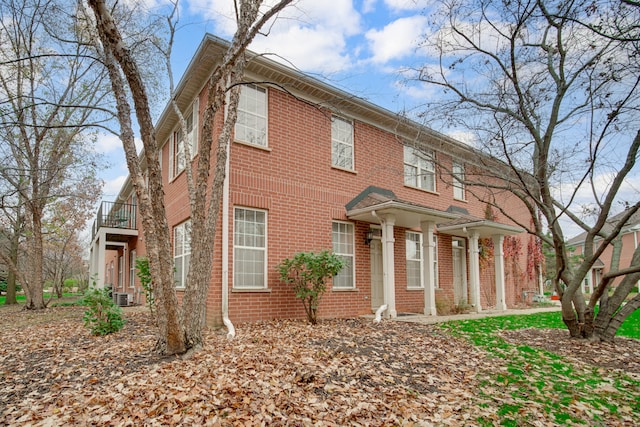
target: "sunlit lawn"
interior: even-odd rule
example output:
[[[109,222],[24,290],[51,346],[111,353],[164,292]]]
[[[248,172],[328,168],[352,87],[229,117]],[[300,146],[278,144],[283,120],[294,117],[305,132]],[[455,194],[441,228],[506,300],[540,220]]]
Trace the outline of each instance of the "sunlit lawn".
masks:
[[[513,330],[525,328],[565,328],[559,311],[534,314],[507,316],[449,322],[441,325],[454,335],[463,337],[486,350],[492,356],[503,360],[507,367],[500,375],[487,376],[483,381],[484,385],[502,383],[511,399],[500,403],[500,425],[514,426],[529,425],[537,421],[531,417],[530,406],[535,405],[554,417],[556,423],[560,425],[579,425],[581,417],[575,418],[576,404],[589,414],[595,425],[606,425],[610,416],[622,422],[631,421],[628,414],[640,414],[640,381],[621,372],[605,372],[602,367],[586,366],[578,367],[556,354],[526,345],[513,345],[498,335],[501,330]],[[640,311],[635,311],[620,327],[618,336],[640,339]],[[479,394],[488,404],[495,403],[495,396],[484,394],[480,386]],[[481,425],[495,425],[495,420],[479,417],[476,421]]]

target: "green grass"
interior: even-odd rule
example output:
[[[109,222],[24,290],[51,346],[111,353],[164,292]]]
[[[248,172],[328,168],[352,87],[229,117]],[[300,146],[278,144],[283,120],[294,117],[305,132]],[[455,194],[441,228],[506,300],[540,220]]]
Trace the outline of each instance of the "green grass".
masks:
[[[488,402],[500,401],[496,415],[500,425],[508,426],[531,425],[535,420],[530,409],[535,407],[558,425],[581,425],[590,420],[590,424],[606,424],[608,419],[627,420],[640,412],[640,382],[621,373],[586,365],[578,366],[566,361],[563,357],[545,350],[523,345],[515,345],[507,342],[498,335],[500,331],[527,328],[565,328],[559,311],[527,315],[492,317],[480,319],[448,322],[440,325],[452,334],[466,339],[485,350],[490,356],[500,360],[499,364],[504,367],[499,374],[479,374],[480,384],[476,405],[480,406]],[[622,324],[617,335],[640,339],[640,312],[636,311]],[[495,425],[496,420],[481,415],[476,421],[480,425]]]
[[[24,304],[26,299],[25,294],[20,294],[16,296],[17,304]],[[61,305],[65,305],[65,303],[57,303],[58,298],[54,294],[51,304],[55,306],[56,304]],[[72,297],[76,297],[80,294],[67,293],[63,293],[63,298]],[[4,305],[6,300],[6,296],[0,296],[0,306]],[[44,299],[48,300],[52,296],[48,293],[44,293]]]

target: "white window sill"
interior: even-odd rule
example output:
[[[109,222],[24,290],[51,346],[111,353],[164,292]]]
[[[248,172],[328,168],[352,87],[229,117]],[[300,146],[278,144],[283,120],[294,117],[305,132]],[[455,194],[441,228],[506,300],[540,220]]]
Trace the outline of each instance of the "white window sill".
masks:
[[[440,194],[439,192],[422,188],[420,187],[413,186],[405,183],[404,185],[405,187],[421,191],[427,193],[439,196]]]
[[[270,152],[273,150],[269,147],[251,143],[243,141],[238,140],[234,140],[234,143],[241,145],[242,145],[260,150],[268,152]]]
[[[337,288],[332,286],[332,289],[330,290],[337,292],[356,292],[359,290],[356,288]]]
[[[271,293],[271,288],[232,288],[231,291],[233,293]]]
[[[331,168],[340,171],[347,172],[352,174],[357,175],[357,171],[356,171],[352,169],[345,168],[334,165],[332,165]]]

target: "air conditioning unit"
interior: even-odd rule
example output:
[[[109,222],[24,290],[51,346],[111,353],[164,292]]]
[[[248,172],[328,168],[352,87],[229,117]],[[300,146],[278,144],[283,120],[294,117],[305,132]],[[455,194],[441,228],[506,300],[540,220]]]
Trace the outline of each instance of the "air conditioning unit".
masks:
[[[129,297],[127,293],[118,293],[117,296],[116,305],[123,307],[128,306],[128,303]]]
[[[116,292],[112,292],[112,296],[113,302],[115,305],[118,305],[118,298],[120,294],[121,293]]]

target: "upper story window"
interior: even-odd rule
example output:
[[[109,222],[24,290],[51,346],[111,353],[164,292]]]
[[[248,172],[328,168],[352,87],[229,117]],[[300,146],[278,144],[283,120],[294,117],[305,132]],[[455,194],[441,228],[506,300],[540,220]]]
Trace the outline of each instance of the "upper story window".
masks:
[[[452,166],[453,184],[453,195],[455,199],[465,200],[465,187],[464,183],[465,177],[465,171],[464,164],[454,161]]]
[[[174,278],[176,286],[181,288],[185,287],[188,273],[191,249],[191,221],[188,220],[174,227]]]
[[[332,166],[350,170],[354,170],[354,149],[353,126],[352,122],[336,116],[332,116]]]
[[[260,146],[267,147],[267,89],[251,84],[241,86],[241,90],[234,133],[236,142],[237,141]]]
[[[404,149],[404,184],[430,191],[436,191],[434,156],[433,152],[427,151],[417,150],[411,147],[405,146]]]
[[[199,103],[197,98],[191,109],[185,117],[186,125],[186,132],[183,131],[179,124],[178,129],[174,132],[170,141],[169,153],[170,157],[170,178],[172,179],[179,175],[186,167],[186,156],[185,143],[189,145],[192,160],[198,152],[198,127]],[[158,159],[161,161],[161,157]]]
[[[341,258],[345,264],[341,271],[333,278],[333,287],[340,289],[349,289],[355,287],[354,272],[354,228],[352,223],[332,222],[332,234],[333,252]]]
[[[407,287],[410,288],[423,288],[422,279],[422,236],[420,233],[412,232],[406,232],[406,265]]]
[[[244,208],[235,208],[234,215],[234,249],[233,272],[233,288],[255,289],[266,288],[267,242],[267,215],[266,211]]]

